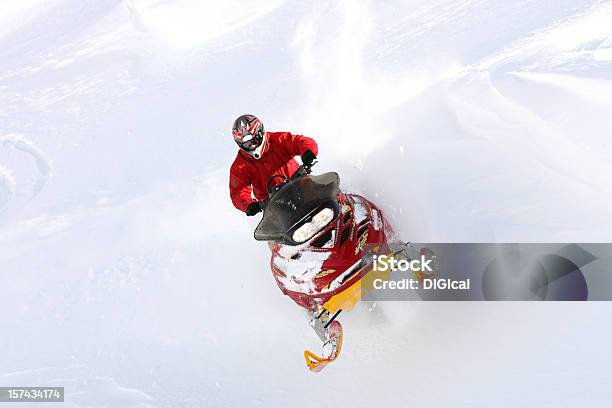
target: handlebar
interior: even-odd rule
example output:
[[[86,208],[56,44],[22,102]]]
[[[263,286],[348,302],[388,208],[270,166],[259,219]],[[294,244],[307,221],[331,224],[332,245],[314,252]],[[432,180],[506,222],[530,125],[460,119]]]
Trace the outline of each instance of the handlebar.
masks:
[[[309,165],[302,164],[289,178],[277,174],[272,176],[268,179],[266,187],[267,187],[268,195],[270,196],[274,193],[282,188],[286,184],[289,182],[310,174],[314,165],[319,162],[315,161]],[[260,206],[263,211],[266,208],[269,200],[269,197],[260,202]],[[279,178],[283,180],[281,182],[272,186],[273,181]]]
[[[314,165],[318,163],[316,160],[309,165],[302,164],[294,173],[291,178],[291,180],[295,180],[296,178],[304,176],[310,174],[312,170],[311,170]]]

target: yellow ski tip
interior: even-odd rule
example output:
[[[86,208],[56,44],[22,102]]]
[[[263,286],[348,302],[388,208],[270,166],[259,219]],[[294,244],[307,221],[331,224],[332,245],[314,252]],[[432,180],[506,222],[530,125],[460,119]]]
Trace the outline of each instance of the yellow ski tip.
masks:
[[[336,338],[335,348],[329,357],[321,357],[307,350],[304,351],[304,358],[310,371],[315,372],[319,372],[329,364],[337,359],[340,354],[342,348],[343,332],[341,324],[337,321],[332,321],[329,327],[329,333]]]
[[[324,358],[320,357],[313,353],[305,349],[304,353],[304,357],[307,365],[310,371],[314,372],[318,372],[322,370],[326,365],[334,361],[336,358]]]

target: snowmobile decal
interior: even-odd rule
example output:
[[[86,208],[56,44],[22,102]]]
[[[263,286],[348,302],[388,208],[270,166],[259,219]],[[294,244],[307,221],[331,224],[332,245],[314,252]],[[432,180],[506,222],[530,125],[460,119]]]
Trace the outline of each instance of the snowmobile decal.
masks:
[[[364,248],[368,238],[368,232],[365,232],[359,239],[356,246],[355,250],[355,254],[356,254],[363,251]]]
[[[337,271],[334,269],[327,269],[329,270],[324,270],[320,272],[320,273],[315,276],[315,279],[322,278],[331,274],[335,273]]]

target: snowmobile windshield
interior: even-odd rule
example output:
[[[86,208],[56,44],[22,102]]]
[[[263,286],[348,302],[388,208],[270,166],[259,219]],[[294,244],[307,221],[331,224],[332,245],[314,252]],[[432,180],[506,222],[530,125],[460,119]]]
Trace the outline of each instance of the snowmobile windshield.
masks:
[[[316,176],[306,175],[287,182],[270,196],[261,221],[255,230],[254,234],[255,240],[280,242],[289,245],[298,245],[308,240],[338,216],[339,212],[338,198],[339,190],[339,177],[337,173],[331,172]]]

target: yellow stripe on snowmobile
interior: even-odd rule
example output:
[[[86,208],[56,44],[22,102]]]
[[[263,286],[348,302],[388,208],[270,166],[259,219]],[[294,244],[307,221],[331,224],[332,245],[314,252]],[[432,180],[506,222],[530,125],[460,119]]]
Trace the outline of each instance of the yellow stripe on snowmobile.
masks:
[[[361,300],[363,296],[372,291],[374,287],[373,280],[380,279],[384,281],[389,280],[391,271],[389,270],[384,271],[370,270],[360,279],[345,290],[330,298],[323,306],[326,309],[331,313],[335,313],[339,310],[347,311],[353,309],[356,303],[357,303]],[[388,256],[393,258],[393,254],[389,253]]]

